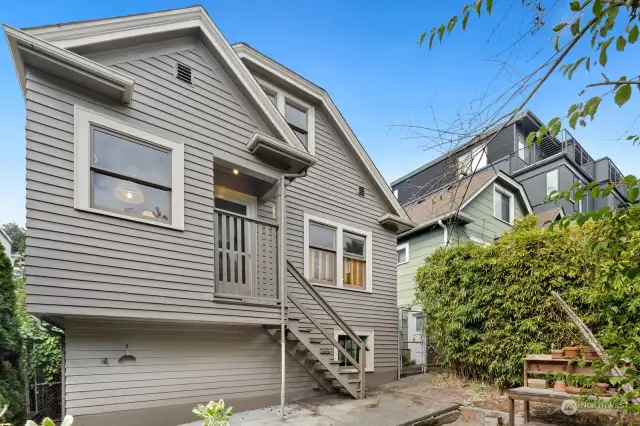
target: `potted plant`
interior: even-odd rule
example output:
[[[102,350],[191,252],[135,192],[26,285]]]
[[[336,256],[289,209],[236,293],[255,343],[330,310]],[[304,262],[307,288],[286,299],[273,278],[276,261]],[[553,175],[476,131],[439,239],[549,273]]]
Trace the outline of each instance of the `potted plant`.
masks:
[[[563,349],[556,349],[552,343],[551,350],[551,358],[554,359],[560,359],[563,357],[564,353]]]
[[[563,373],[559,373],[552,375],[553,377],[553,390],[556,392],[566,392],[566,375]]]
[[[580,377],[573,376],[569,375],[567,381],[566,392],[573,395],[579,395],[583,393],[583,389],[581,379]]]
[[[581,347],[579,346],[576,346],[572,347],[567,347],[563,348],[565,358],[572,359],[574,359],[578,357],[580,353]]]
[[[599,358],[597,352],[590,347],[584,347],[583,352],[583,360],[598,360]]]

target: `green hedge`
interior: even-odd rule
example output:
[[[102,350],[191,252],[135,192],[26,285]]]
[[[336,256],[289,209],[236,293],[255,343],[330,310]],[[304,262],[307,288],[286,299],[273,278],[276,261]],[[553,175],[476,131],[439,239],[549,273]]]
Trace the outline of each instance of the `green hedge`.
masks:
[[[16,299],[15,284],[13,278],[13,268],[10,260],[5,253],[4,248],[0,244],[0,406],[8,404],[9,408],[5,415],[6,419],[11,421],[20,417],[24,409],[24,389],[20,372],[20,357],[22,349],[22,339],[19,332],[19,324],[16,314]]]
[[[570,304],[580,310],[586,307],[585,297],[575,290],[591,286],[598,263],[586,247],[590,244],[586,228],[571,227],[552,231],[536,228],[536,218],[532,216],[519,221],[512,231],[503,235],[495,246],[483,247],[470,243],[437,250],[417,271],[416,280],[417,285],[416,296],[427,315],[427,333],[445,364],[460,375],[494,383],[502,388],[522,384],[523,357],[529,353],[546,353],[553,347],[558,348],[580,342],[580,336],[574,326],[562,316],[550,292],[556,290],[565,297]]]

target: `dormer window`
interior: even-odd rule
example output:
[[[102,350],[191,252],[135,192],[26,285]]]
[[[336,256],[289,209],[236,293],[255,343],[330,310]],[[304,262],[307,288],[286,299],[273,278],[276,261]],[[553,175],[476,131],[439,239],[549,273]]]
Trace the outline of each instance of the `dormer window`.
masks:
[[[269,85],[265,82],[261,82],[262,89],[270,100],[276,107],[285,119],[291,129],[310,154],[315,155],[315,112],[314,107],[282,90]]]

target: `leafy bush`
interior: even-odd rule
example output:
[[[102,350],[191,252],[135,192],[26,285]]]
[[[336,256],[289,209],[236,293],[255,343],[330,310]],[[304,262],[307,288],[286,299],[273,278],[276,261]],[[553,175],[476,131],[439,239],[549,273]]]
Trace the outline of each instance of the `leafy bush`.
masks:
[[[586,238],[583,228],[573,227],[552,232],[536,227],[537,218],[531,216],[519,221],[511,232],[504,234],[495,246],[483,247],[471,243],[439,249],[418,269],[416,277],[416,298],[421,304],[429,321],[426,330],[430,340],[435,342],[439,355],[446,365],[462,376],[495,383],[502,388],[522,383],[522,359],[528,353],[547,353],[552,347],[559,347],[579,343],[579,337],[572,323],[561,319],[551,293],[552,289],[566,296],[571,289],[584,287],[592,278],[595,261],[584,249]],[[571,303],[575,304],[575,298],[570,298]]]
[[[20,372],[20,357],[22,349],[22,339],[19,332],[18,319],[15,312],[16,308],[16,296],[13,277],[13,267],[10,260],[4,252],[4,248],[0,244],[0,366],[0,406],[8,405],[10,409],[4,414],[9,421],[18,419],[24,410],[24,389]]]
[[[233,415],[232,411],[232,407],[225,408],[224,400],[221,399],[217,402],[211,401],[205,406],[200,404],[192,410],[195,415],[204,420],[203,426],[228,426],[230,420]]]
[[[73,418],[71,415],[67,415],[63,420],[60,426],[72,426],[73,422]],[[45,418],[42,423],[42,426],[55,426],[55,423],[49,418]],[[25,425],[26,426],[39,426],[34,421],[30,420],[28,420]]]

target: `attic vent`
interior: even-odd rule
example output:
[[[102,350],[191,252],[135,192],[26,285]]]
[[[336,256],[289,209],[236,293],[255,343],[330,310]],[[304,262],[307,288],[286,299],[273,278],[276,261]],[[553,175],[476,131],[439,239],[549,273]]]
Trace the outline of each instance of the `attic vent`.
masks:
[[[176,75],[178,79],[183,81],[189,84],[192,84],[192,69],[186,65],[185,65],[181,63],[177,63],[177,71]]]
[[[359,186],[358,194],[360,197],[364,197],[365,195],[365,188],[363,186]]]

